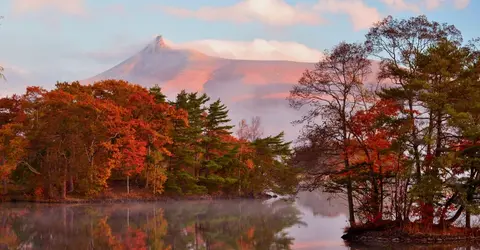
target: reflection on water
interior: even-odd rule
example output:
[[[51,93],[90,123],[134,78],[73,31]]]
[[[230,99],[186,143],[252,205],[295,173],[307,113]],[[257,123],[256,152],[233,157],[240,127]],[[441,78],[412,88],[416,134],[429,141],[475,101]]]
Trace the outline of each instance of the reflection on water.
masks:
[[[295,204],[278,200],[265,202],[240,200],[232,201],[190,201],[163,203],[138,203],[134,204],[74,205],[15,204],[0,204],[0,249],[158,249],[162,250],[189,249],[326,249],[375,249],[373,247],[358,246],[348,247],[339,239],[346,221],[342,210],[338,211],[327,211],[330,209],[339,210],[342,206],[315,202],[308,199],[317,199],[319,194],[303,195]],[[380,247],[376,249],[428,249],[409,246],[390,248]],[[457,248],[453,246],[445,246],[441,248],[427,248],[431,249],[466,249],[471,250],[479,248]]]
[[[264,203],[257,201],[217,201],[215,202],[185,202],[169,203],[89,205],[50,205],[28,204],[4,204],[0,209],[0,244],[9,249],[19,248],[26,249],[166,249],[289,249],[294,239],[284,229],[297,225],[302,225],[300,213],[294,206],[284,202]]]

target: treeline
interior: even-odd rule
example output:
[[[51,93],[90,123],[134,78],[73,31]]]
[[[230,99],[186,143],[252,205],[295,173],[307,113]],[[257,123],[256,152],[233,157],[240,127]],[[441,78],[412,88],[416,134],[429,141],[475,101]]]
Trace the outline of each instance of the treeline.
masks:
[[[77,82],[57,84],[55,89],[50,91],[37,87],[28,87],[24,95],[16,95],[0,99],[0,176],[3,181],[3,193],[15,192],[37,199],[64,199],[68,196],[83,197],[98,197],[109,193],[109,187],[122,186],[121,192],[130,193],[131,186],[147,195],[199,195],[203,194],[245,196],[253,197],[268,191],[288,193],[295,189],[296,175],[288,164],[291,152],[288,142],[283,141],[283,134],[260,138],[251,134],[258,134],[259,125],[242,122],[237,137],[233,137],[227,108],[219,100],[211,102],[205,94],[180,92],[174,101],[168,101],[158,86],[148,89],[123,81],[107,80],[88,85],[81,85]]]
[[[306,71],[298,84],[291,90],[290,103],[295,108],[308,107],[308,112],[300,122],[306,124],[300,143],[295,150],[295,164],[305,170],[303,187],[309,189],[322,188],[330,192],[344,194],[349,206],[349,219],[352,226],[356,224],[392,220],[404,225],[415,221],[429,228],[436,224],[446,227],[457,222],[471,227],[471,215],[480,213],[480,52],[477,39],[464,43],[460,31],[452,25],[430,21],[424,15],[407,19],[386,18],[372,27],[366,35],[365,43],[341,43],[329,51],[313,70]],[[378,59],[379,71],[373,71],[372,58]],[[373,76],[379,80],[368,81]]]

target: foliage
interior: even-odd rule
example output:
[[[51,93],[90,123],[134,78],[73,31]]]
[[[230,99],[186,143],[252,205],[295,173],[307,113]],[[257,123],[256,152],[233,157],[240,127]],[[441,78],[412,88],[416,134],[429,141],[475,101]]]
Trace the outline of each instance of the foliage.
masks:
[[[289,151],[275,151],[260,155],[254,153],[261,140],[273,140],[257,138],[257,142],[250,142],[233,137],[227,107],[218,100],[208,104],[209,98],[204,94],[180,92],[175,101],[168,102],[158,86],[148,89],[120,80],[106,80],[89,85],[81,85],[77,82],[69,83],[57,83],[56,88],[50,91],[37,87],[29,87],[24,95],[0,98],[0,177],[4,182],[4,193],[8,191],[8,182],[19,189],[23,194],[36,199],[65,199],[69,196],[82,197],[100,197],[111,192],[118,192],[119,182],[125,183],[127,195],[160,195],[165,192],[170,195],[216,194],[225,195],[256,195],[281,186],[292,192],[296,183],[296,176],[290,176],[291,182],[278,178],[279,171],[290,172],[288,165],[278,162],[277,157],[288,158]],[[262,169],[263,175],[250,179],[258,169]],[[280,137],[275,139],[275,143],[287,146]],[[130,235],[139,236],[134,231]]]
[[[479,70],[480,54],[476,39],[464,45],[461,32],[452,25],[442,24],[428,20],[424,15],[407,19],[397,19],[388,17],[374,25],[366,35],[365,46],[340,43],[319,62],[313,71],[307,70],[291,92],[290,101],[294,108],[308,106],[309,110],[301,121],[306,123],[303,135],[294,152],[293,164],[303,169],[303,188],[312,189],[320,187],[330,192],[346,194],[349,199],[350,221],[352,225],[358,222],[375,222],[389,219],[404,223],[419,219],[424,227],[431,227],[436,222],[443,226],[449,226],[465,214],[465,225],[470,228],[470,215],[478,213],[479,164],[478,144],[480,136],[479,130]],[[362,67],[372,55],[380,59],[380,70],[376,76],[380,83],[367,82],[371,77],[366,78]]]

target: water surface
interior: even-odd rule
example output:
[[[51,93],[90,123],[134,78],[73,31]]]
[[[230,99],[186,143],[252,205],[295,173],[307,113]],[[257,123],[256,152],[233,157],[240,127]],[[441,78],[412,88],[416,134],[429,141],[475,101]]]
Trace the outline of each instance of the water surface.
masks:
[[[347,247],[340,238],[346,223],[344,206],[338,202],[329,202],[321,193],[303,193],[296,202],[288,202],[280,200],[259,201],[245,200],[219,201],[187,201],[163,203],[97,204],[53,205],[17,203],[0,204],[0,249],[166,249],[302,249],[306,250],[315,249],[373,249],[369,247]],[[430,248],[409,246],[389,248],[392,249],[477,249],[471,248],[449,246]]]

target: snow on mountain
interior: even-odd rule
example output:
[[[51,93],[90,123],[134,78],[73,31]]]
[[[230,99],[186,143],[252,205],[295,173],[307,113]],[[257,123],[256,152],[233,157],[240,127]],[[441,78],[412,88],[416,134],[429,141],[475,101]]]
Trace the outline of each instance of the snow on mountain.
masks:
[[[261,116],[266,135],[285,131],[288,139],[295,139],[300,128],[292,127],[291,122],[302,115],[288,106],[288,101],[285,100],[293,84],[297,83],[305,70],[314,68],[314,63],[283,61],[235,60],[209,56],[194,50],[174,48],[167,45],[161,35],[157,37],[143,49],[134,55],[110,69],[91,78],[81,81],[85,84],[107,79],[121,79],[147,87],[158,84],[171,99],[181,90],[205,92],[213,99],[219,98],[228,105],[234,125],[243,118],[249,119],[253,116]],[[374,77],[368,81],[376,82]]]

